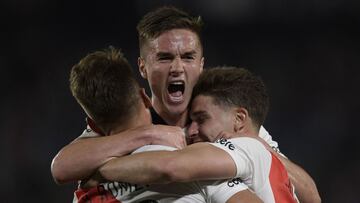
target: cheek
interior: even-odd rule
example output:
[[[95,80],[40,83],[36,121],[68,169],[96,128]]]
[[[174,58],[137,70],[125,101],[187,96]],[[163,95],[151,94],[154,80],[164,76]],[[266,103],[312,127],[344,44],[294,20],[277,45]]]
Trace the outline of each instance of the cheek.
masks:
[[[187,74],[189,82],[193,85],[195,85],[195,83],[196,83],[198,79],[200,74],[200,70],[199,67],[195,66],[193,67],[189,67],[188,71],[187,69]]]
[[[153,92],[154,93],[157,95],[161,92],[161,90],[166,83],[166,76],[164,72],[164,71],[161,70],[161,67],[154,67],[154,66],[150,69],[148,69],[148,81]]]
[[[152,67],[148,69],[148,75],[150,80],[155,83],[160,83],[165,80],[167,79],[167,71],[166,67],[159,65],[153,65]]]
[[[203,125],[200,130],[204,136],[209,140],[207,141],[214,142],[215,140],[215,139],[217,136],[222,130],[222,126],[221,126],[217,123],[208,123],[207,125]]]
[[[234,125],[234,120],[233,122],[232,117],[228,116],[225,116],[225,118],[223,118],[222,123],[223,123],[222,130],[228,132],[233,132],[234,128],[233,123]]]
[[[214,127],[211,133],[212,135],[212,141],[216,141],[214,140],[223,129],[223,126],[218,123],[216,123],[212,125],[214,126]]]

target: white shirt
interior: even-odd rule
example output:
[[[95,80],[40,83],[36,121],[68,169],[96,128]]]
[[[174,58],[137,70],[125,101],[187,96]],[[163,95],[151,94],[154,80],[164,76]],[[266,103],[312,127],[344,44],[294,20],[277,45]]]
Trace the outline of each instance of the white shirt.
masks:
[[[227,139],[222,139],[210,144],[223,150],[231,156],[236,166],[237,172],[236,177],[254,191],[258,197],[267,203],[284,202],[290,203],[291,202],[298,202],[294,194],[292,185],[288,177],[287,171],[278,158],[267,150],[261,142],[253,138],[247,137],[237,137],[239,138]]]

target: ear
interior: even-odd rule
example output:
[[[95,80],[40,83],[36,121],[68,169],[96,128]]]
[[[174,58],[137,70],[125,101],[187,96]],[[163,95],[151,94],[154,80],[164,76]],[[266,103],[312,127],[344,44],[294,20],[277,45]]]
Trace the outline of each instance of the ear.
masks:
[[[145,67],[145,60],[143,58],[139,57],[138,58],[138,63],[139,71],[141,75],[144,79],[147,79],[147,73]]]
[[[234,113],[235,113],[234,131],[237,132],[238,132],[243,129],[249,117],[248,112],[245,108],[236,108]]]
[[[205,60],[203,56],[201,59],[200,66],[200,73],[203,71],[204,61]]]
[[[86,121],[91,130],[92,130],[97,133],[103,136],[105,136],[105,132],[104,134],[103,131],[99,128],[97,126],[94,120],[88,116],[87,118],[86,116]]]
[[[144,88],[140,88],[139,93],[143,101],[146,108],[151,108],[152,106],[151,100],[146,93]]]

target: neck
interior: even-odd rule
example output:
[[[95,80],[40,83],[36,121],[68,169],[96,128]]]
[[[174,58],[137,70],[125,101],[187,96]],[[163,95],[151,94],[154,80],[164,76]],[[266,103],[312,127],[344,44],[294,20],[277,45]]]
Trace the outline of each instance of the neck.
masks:
[[[170,115],[165,112],[160,112],[159,114],[165,121],[168,125],[174,126],[185,127],[185,126],[187,122],[187,109],[186,111],[180,114],[172,115]]]
[[[168,112],[157,102],[153,100],[153,107],[154,109],[167,124],[173,126],[185,127],[185,126],[187,122],[188,111],[186,108],[184,112],[178,113],[172,113]]]
[[[143,111],[139,109],[135,115],[131,116],[131,118],[129,118],[127,122],[119,124],[118,127],[115,128],[110,131],[110,135],[111,135],[122,132],[123,131],[148,125],[151,125],[151,118],[150,114],[149,109],[145,109],[145,111]]]
[[[236,132],[235,131],[236,136],[240,137],[244,136],[249,137],[258,137],[259,131],[259,129],[258,129],[252,125],[246,125],[244,126]]]

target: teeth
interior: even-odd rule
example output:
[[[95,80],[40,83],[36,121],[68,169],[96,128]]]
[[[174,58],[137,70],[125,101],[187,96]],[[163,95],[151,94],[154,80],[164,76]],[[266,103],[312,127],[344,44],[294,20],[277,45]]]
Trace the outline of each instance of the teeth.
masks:
[[[184,81],[171,81],[173,82],[169,82],[169,84],[167,88],[168,88],[168,93],[173,96],[177,96],[177,97],[182,95],[184,93],[185,87]]]
[[[184,84],[185,83],[181,81],[177,81],[179,82],[172,82],[169,84],[180,85]]]

